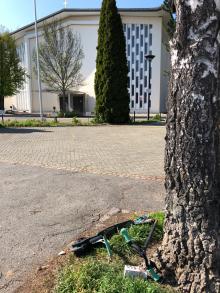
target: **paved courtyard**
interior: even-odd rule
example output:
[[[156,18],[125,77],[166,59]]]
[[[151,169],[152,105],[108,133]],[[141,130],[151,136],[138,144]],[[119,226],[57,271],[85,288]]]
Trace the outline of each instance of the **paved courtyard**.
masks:
[[[24,164],[35,166],[41,166],[49,168],[83,172],[106,175],[114,175],[124,177],[141,178],[145,179],[153,177],[160,179],[163,175],[163,155],[165,128],[157,126],[112,126],[100,127],[95,127],[38,128],[32,129],[12,129],[0,130],[0,161],[4,162]]]
[[[164,192],[163,181],[163,156],[165,128],[156,126],[104,126],[99,127],[44,128],[26,129],[0,129],[0,203],[1,207],[0,222],[0,291],[4,293],[13,292],[25,279],[32,270],[36,271],[38,266],[44,264],[47,259],[55,255],[80,232],[98,220],[100,216],[113,207],[132,210],[158,210],[163,209]]]

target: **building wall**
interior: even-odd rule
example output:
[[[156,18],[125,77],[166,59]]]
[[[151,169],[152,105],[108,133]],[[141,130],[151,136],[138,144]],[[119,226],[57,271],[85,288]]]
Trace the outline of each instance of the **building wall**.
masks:
[[[162,36],[162,40],[161,47],[162,45],[161,56],[161,96],[160,101],[161,99],[160,112],[162,113],[166,113],[167,109],[167,104],[166,106],[167,101],[168,91],[169,75],[170,67],[170,54],[168,50],[168,46],[169,40],[168,34],[165,29],[165,25],[163,23],[162,28],[163,32]]]
[[[162,44],[162,17],[148,16],[150,17],[129,15],[121,17],[124,24],[126,39],[127,54],[130,70],[129,76],[130,78],[130,86],[129,90],[131,97],[130,109],[132,113],[134,110],[138,113],[147,113],[147,108],[146,97],[148,90],[148,79],[146,84],[145,79],[148,75],[149,67],[145,64],[144,55],[151,53],[156,56],[152,64],[152,78],[151,101],[151,112],[159,113],[163,107],[161,100],[167,95],[166,86],[167,88],[166,79],[161,77],[162,72],[167,66],[166,61],[161,61],[161,58],[167,58],[164,47]],[[86,98],[85,103],[85,112],[93,112],[95,105],[94,81],[96,66],[96,51],[98,36],[99,15],[93,16],[71,16],[63,20],[63,25],[71,27],[73,31],[78,33],[81,37],[81,40],[85,56],[81,72],[84,77],[84,82],[83,86],[71,90],[85,93]],[[33,28],[26,32],[24,37],[17,40],[18,47],[22,47],[25,49],[24,56],[21,63],[25,66],[30,77],[27,82],[23,90],[15,98],[15,105],[18,110],[27,110],[30,112],[39,112],[39,107],[38,88],[36,75],[33,70],[33,52],[35,48],[35,37]],[[42,84],[43,108],[44,112],[51,112],[54,105],[59,111],[59,103],[58,94],[49,92],[48,91],[47,85]],[[41,34],[41,29],[39,25],[39,40],[42,41]],[[132,52],[134,55],[134,62],[132,65]],[[134,71],[134,78],[132,81],[132,68]],[[136,77],[138,80],[138,86],[136,89]],[[128,32],[130,29],[130,39],[128,39]],[[134,39],[134,46],[132,46],[132,36]],[[136,60],[138,63],[138,70],[136,70]],[[132,84],[134,87],[134,96],[132,92]],[[139,30],[139,38],[136,32],[136,30]],[[145,36],[145,28],[147,32]],[[142,35],[143,37],[143,45],[142,42]]]

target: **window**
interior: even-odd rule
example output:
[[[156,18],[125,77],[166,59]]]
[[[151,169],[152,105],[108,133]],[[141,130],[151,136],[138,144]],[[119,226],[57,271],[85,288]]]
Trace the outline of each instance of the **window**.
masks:
[[[134,108],[134,100],[132,100],[131,105],[132,108]]]
[[[138,104],[138,93],[136,93],[136,104]]]
[[[134,52],[132,52],[132,64],[134,64]]]
[[[140,71],[139,70],[139,62],[140,61],[136,60],[136,72]]]
[[[132,69],[132,80],[134,80],[134,69]]]
[[[136,55],[139,55],[139,44],[136,44]]]
[[[141,30],[143,30],[143,24],[141,24]]]
[[[138,88],[139,80],[138,79],[138,75],[136,78],[136,88]]]
[[[133,35],[132,37],[132,48],[133,48],[135,44],[135,39]]]
[[[128,77],[128,88],[130,88],[130,77]]]
[[[147,60],[145,60],[145,71],[147,71]]]
[[[149,46],[152,46],[152,33],[150,33],[149,40]]]
[[[148,43],[145,43],[145,54],[147,54],[148,50]]]
[[[144,31],[145,33],[145,38],[149,37],[148,36],[148,25],[145,25]]]
[[[143,51],[141,51],[140,60],[141,63],[143,63],[143,58],[144,60],[143,55]]]
[[[144,81],[144,87],[147,88],[147,76],[145,76]]]
[[[143,46],[143,35],[141,35],[141,46]]]
[[[147,93],[145,91],[144,96],[144,102],[146,105],[147,101]]]
[[[142,108],[142,98],[140,101],[140,108]]]
[[[140,71],[140,78],[142,81],[143,77],[143,68],[141,68]]]
[[[134,85],[132,85],[132,96],[134,96]]]
[[[139,39],[139,26],[136,26],[136,38]]]
[[[128,55],[129,57],[130,55],[130,45],[129,43],[127,47]]]
[[[140,88],[140,96],[144,95],[143,94],[143,85],[141,83]]]
[[[130,61],[128,61],[128,70],[130,73]]]
[[[123,24],[123,29],[125,33],[126,31],[126,24]]]
[[[149,26],[149,29],[152,29],[153,25],[151,23]]]
[[[131,32],[130,27],[129,27],[127,32],[127,36],[128,40],[130,40]]]

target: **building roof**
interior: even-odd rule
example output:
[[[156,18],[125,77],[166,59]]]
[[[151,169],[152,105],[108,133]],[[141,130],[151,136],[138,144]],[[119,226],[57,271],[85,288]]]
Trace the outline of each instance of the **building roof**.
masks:
[[[50,18],[59,16],[63,14],[75,13],[79,13],[81,15],[85,14],[88,15],[91,13],[92,14],[99,14],[101,10],[102,9],[98,9],[94,8],[92,9],[62,9],[38,20],[37,23],[40,23],[45,21],[49,19]],[[164,10],[161,6],[160,7],[148,8],[122,8],[118,9],[119,13],[124,13],[129,12],[127,13],[144,12],[159,12]],[[34,27],[34,22],[31,23],[16,30],[11,33],[11,35],[13,35],[24,30],[32,27],[33,25]]]

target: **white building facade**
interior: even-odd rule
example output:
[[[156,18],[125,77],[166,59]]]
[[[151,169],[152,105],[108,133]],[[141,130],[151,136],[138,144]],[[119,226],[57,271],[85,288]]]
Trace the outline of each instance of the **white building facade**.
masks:
[[[148,106],[148,98],[149,84],[151,88],[151,112],[156,113],[166,112],[166,100],[168,88],[168,76],[170,56],[166,48],[168,37],[165,29],[169,14],[160,8],[153,8],[149,9],[119,9],[122,19],[126,41],[126,49],[129,71],[130,112],[146,113]],[[94,79],[96,68],[96,50],[98,39],[98,33],[100,10],[96,9],[64,9],[46,17],[38,21],[39,35],[40,42],[42,39],[42,34],[41,30],[43,23],[48,23],[55,19],[61,21],[63,26],[71,27],[73,31],[80,35],[85,57],[83,60],[83,64],[81,72],[84,78],[84,84],[79,88],[69,90],[68,97],[63,105],[61,102],[62,97],[57,93],[52,92],[45,84],[42,85],[43,107],[43,112],[52,112],[55,106],[57,110],[70,111],[74,111],[81,115],[89,115],[94,112],[95,104]],[[14,110],[20,112],[39,113],[39,107],[37,80],[36,76],[33,70],[33,53],[35,49],[35,42],[34,25],[33,23],[12,33],[16,40],[18,51],[21,61],[29,76],[21,92],[14,96],[5,98],[5,108],[8,109],[12,106]],[[155,57],[152,64],[150,84],[149,82],[149,65],[145,58],[146,54],[153,54]],[[61,104],[63,108],[65,103],[65,109],[61,109]]]

